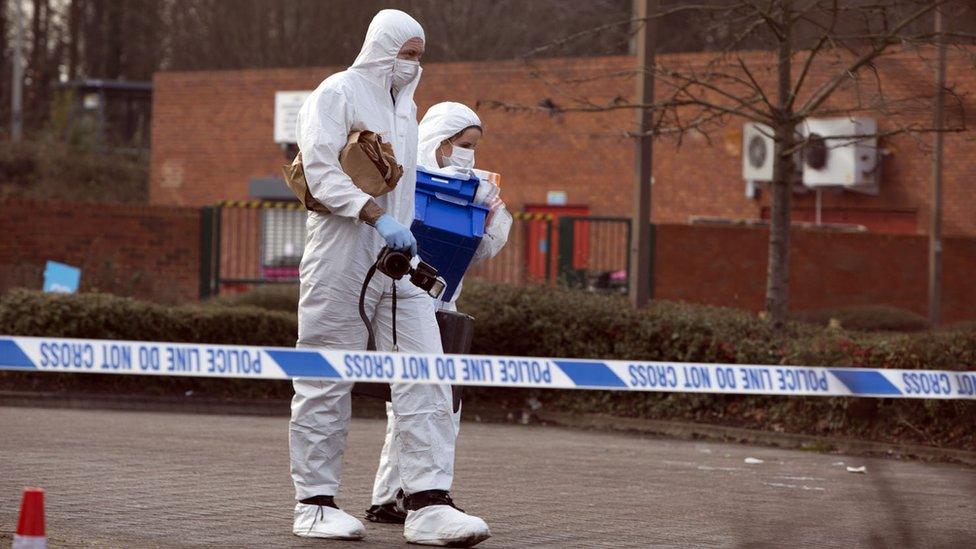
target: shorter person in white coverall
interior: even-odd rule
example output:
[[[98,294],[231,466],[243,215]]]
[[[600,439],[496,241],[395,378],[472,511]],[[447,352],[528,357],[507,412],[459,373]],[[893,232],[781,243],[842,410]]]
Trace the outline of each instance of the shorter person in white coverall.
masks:
[[[381,10],[371,22],[360,54],[350,68],[327,77],[306,99],[297,116],[297,137],[309,192],[329,213],[309,212],[305,250],[301,261],[298,348],[366,350],[368,333],[359,315],[359,297],[367,273],[383,246],[413,254],[417,243],[408,228],[413,219],[418,125],[413,95],[421,76],[419,60],[424,51],[424,31],[418,22],[399,10]],[[407,542],[431,545],[473,546],[491,535],[484,521],[456,509],[449,495],[453,477],[456,430],[452,421],[452,388],[444,385],[392,383],[391,393],[397,424],[395,443],[400,460],[399,478],[406,494],[407,515],[403,532]],[[366,533],[362,522],[341,510],[334,500],[339,488],[342,459],[351,412],[351,383],[296,377],[289,429],[291,473],[298,501],[294,510],[293,534],[304,537],[359,540]],[[378,351],[394,351],[392,328],[395,305],[399,351],[437,353],[442,351],[433,303],[425,292],[405,281],[398,284],[379,272],[364,289],[364,309],[375,330]],[[343,171],[338,157],[351,132],[371,130],[390,143],[404,172],[395,190],[376,198],[367,194]],[[327,365],[305,359],[295,366],[320,371]]]
[[[443,102],[430,107],[419,125],[418,165],[427,168],[452,171],[468,176],[474,167],[475,150],[484,132],[482,122],[475,112],[463,104],[454,102]],[[374,522],[402,523],[406,517],[399,468],[399,461],[394,442],[397,421],[390,402],[386,406],[388,419],[386,435],[374,484],[371,508],[366,513],[366,518]],[[474,255],[473,264],[496,256],[507,241],[513,218],[499,197],[499,188],[490,182],[481,180],[475,201],[489,207],[484,236]],[[461,284],[449,301],[435,300],[435,305],[441,309],[456,311],[456,302],[461,290]],[[453,414],[455,428],[460,430],[460,404]]]

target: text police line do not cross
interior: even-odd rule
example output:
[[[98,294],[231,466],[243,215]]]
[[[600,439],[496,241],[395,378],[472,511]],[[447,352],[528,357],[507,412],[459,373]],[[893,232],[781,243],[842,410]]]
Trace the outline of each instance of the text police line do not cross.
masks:
[[[0,370],[259,379],[316,378],[358,382],[446,383],[467,386],[730,394],[805,396],[857,396],[895,398],[976,399],[976,371],[901,370],[804,366],[685,363],[466,355],[400,353],[174,343],[0,336]]]

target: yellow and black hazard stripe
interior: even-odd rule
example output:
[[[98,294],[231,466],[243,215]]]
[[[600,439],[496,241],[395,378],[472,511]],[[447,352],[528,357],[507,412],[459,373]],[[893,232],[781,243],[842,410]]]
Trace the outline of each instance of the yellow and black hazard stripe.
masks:
[[[278,201],[256,200],[223,200],[217,202],[216,206],[224,208],[261,209],[280,209],[295,210],[304,209],[303,205],[297,201]]]
[[[278,201],[256,200],[222,200],[214,204],[218,207],[227,208],[256,209],[278,209],[297,210],[304,209],[303,205],[297,201]],[[555,221],[555,216],[549,213],[515,212],[512,214],[514,219],[525,221]]]
[[[552,214],[546,213],[517,212],[516,212],[512,214],[514,219],[526,221],[552,221],[556,218]]]

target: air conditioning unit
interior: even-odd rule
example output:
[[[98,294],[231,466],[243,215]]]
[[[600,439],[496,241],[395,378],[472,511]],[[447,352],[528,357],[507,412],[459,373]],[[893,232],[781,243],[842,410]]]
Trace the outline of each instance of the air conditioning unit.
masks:
[[[768,182],[773,180],[774,148],[773,129],[766,125],[754,122],[746,122],[743,127],[743,161],[742,176],[744,180],[754,182]]]
[[[760,183],[767,183],[772,181],[774,176],[774,167],[775,149],[774,130],[767,125],[756,122],[746,122],[743,127],[743,178],[746,182],[745,194],[746,198],[758,198]],[[794,193],[804,193],[809,192],[800,182],[802,155],[798,151],[794,154],[795,178]],[[797,140],[802,140],[801,127],[797,125],[795,136]]]
[[[805,141],[802,183],[809,188],[836,187],[868,194],[878,194],[881,161],[878,152],[877,123],[874,119],[863,117],[837,117],[839,118],[808,119],[802,124]]]

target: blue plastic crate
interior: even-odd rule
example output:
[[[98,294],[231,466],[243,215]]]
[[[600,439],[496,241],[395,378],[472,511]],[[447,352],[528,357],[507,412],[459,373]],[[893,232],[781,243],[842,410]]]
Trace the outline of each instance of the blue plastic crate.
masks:
[[[480,181],[478,177],[473,175],[467,179],[463,179],[456,177],[452,177],[444,174],[428,172],[418,166],[417,171],[417,189],[427,191],[433,193],[440,193],[464,199],[470,201],[474,199]]]
[[[473,204],[468,200],[437,192],[431,192],[418,188],[416,192],[415,207],[415,218],[410,228],[418,242],[419,254],[423,260],[436,268],[447,284],[441,297],[442,301],[449,301],[454,294],[483,237],[488,208]]]

